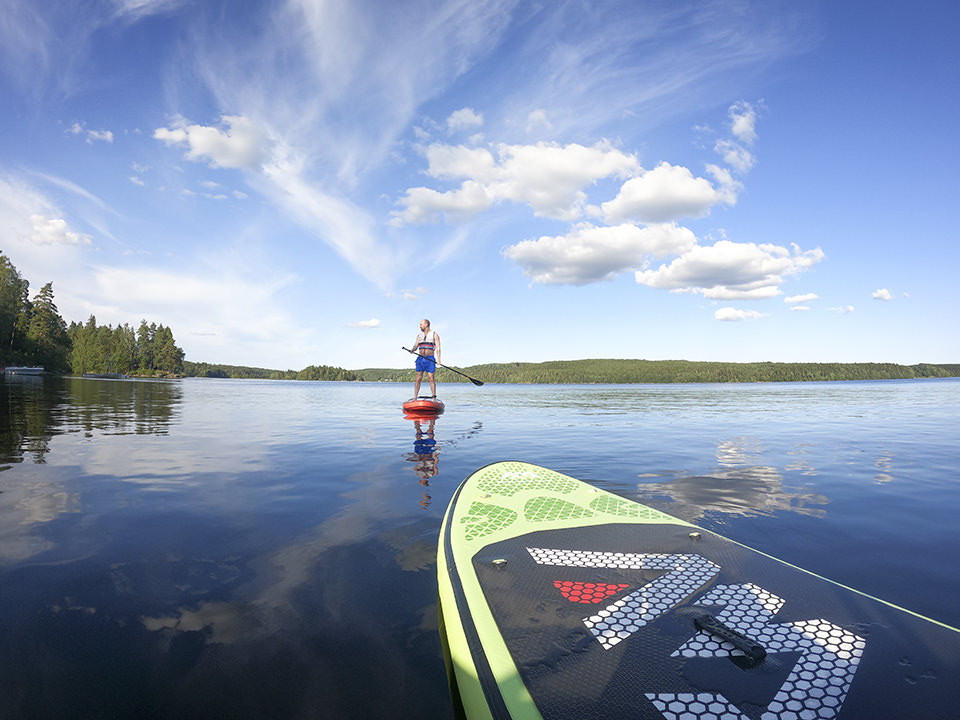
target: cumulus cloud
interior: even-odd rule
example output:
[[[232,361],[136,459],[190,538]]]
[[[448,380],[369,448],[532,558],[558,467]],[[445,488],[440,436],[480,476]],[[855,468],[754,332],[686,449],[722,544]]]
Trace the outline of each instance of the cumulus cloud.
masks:
[[[427,148],[428,176],[442,179],[464,179],[460,189],[442,192],[427,188],[410,188],[398,202],[404,209],[393,213],[392,225],[399,226],[412,223],[437,220],[439,212],[452,219],[476,213],[499,201],[510,201],[529,205],[537,216],[570,221],[583,217],[587,198],[583,188],[601,179],[611,177],[628,177],[640,169],[636,157],[611,147],[609,143],[601,142],[589,147],[574,143],[566,145],[542,142],[533,145],[499,145],[496,156],[486,149],[434,144]]]
[[[818,299],[818,295],[814,293],[806,293],[808,294],[803,294],[786,297],[783,301],[788,304],[809,302],[813,300]]]
[[[889,290],[885,288],[879,288],[871,294],[874,299],[885,301],[889,301],[893,299],[893,297]]]
[[[31,241],[39,245],[91,245],[91,238],[85,234],[71,231],[66,221],[61,218],[48,218],[34,213],[30,218],[32,229]]]
[[[466,181],[457,191],[441,192],[425,187],[410,188],[401,202],[406,205],[406,210],[393,214],[391,224],[397,227],[402,225],[435,221],[442,217],[452,221],[470,217],[490,207],[494,201],[482,184],[474,181]]]
[[[660,223],[673,221],[685,217],[702,217],[709,213],[711,207],[727,199],[723,194],[717,191],[709,181],[701,177],[695,177],[689,169],[664,162],[655,168],[625,182],[614,200],[601,204],[607,223],[630,221],[644,223]]]
[[[157,128],[152,136],[170,146],[187,146],[186,158],[195,161],[207,160],[211,167],[233,168],[258,170],[269,157],[268,136],[265,130],[245,116],[222,116],[220,127],[189,124],[183,120],[178,121],[167,128]]]
[[[375,318],[371,319],[353,322],[348,324],[348,327],[353,328],[371,329],[380,327],[380,320]]]
[[[792,306],[794,307],[790,307],[791,311],[809,311],[811,308],[808,306]]]
[[[740,321],[748,319],[755,319],[765,317],[766,314],[751,310],[742,310],[731,307],[725,307],[717,310],[714,314],[715,319],[722,321]]]
[[[649,257],[661,257],[684,253],[696,245],[696,237],[689,229],[671,224],[661,224],[644,227],[628,224],[609,227],[597,227],[588,223],[583,223],[564,236],[544,236],[536,240],[527,240],[505,249],[504,254],[522,266],[525,274],[538,284],[570,284],[579,285],[611,279],[617,275],[643,266]]]
[[[478,113],[471,108],[467,107],[453,112],[447,119],[447,127],[450,132],[455,132],[482,126],[484,121],[482,114]]]
[[[845,314],[854,312],[854,306],[847,305],[849,306],[844,306],[832,307],[828,308],[829,311],[834,312],[840,314]]]
[[[795,244],[792,250],[771,244],[737,243],[722,239],[712,246],[696,246],[670,263],[653,270],[639,270],[635,276],[637,282],[651,287],[680,292],[696,292],[713,299],[753,299],[768,298],[780,294],[779,287],[785,275],[793,275],[808,269],[825,257],[821,250],[801,251]]]

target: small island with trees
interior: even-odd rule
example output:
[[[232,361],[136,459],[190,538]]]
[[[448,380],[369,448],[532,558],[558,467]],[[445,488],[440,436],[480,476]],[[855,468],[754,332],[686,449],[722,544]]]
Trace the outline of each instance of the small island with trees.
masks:
[[[55,304],[52,283],[47,283],[30,299],[29,283],[0,251],[0,368],[16,365],[43,367],[48,373],[124,377],[178,378],[183,377],[331,381],[414,382],[414,369],[371,368],[351,370],[325,365],[311,365],[301,370],[282,370],[187,361],[175,341],[172,328],[142,319],[136,330],[129,325],[99,325],[92,314],[85,323],[65,323]],[[471,376],[492,383],[603,384],[657,383],[731,383],[941,378],[960,376],[960,364],[824,363],[755,362],[751,363],[701,362],[678,360],[588,359],[531,363],[501,363],[474,365],[463,369]],[[441,370],[442,382],[468,382],[464,377]]]

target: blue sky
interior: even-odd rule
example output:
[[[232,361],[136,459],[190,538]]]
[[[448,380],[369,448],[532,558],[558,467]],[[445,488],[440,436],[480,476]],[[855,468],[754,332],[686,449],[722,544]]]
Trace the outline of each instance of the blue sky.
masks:
[[[36,289],[51,280],[64,319],[136,326],[142,318],[170,326],[189,360],[296,369],[312,364],[402,367],[422,316],[441,333],[447,365],[606,357],[729,361],[960,362],[960,316],[955,298],[960,254],[956,219],[960,45],[960,6],[952,2],[693,2],[261,1],[98,0],[88,3],[1,0],[0,38],[0,248]]]

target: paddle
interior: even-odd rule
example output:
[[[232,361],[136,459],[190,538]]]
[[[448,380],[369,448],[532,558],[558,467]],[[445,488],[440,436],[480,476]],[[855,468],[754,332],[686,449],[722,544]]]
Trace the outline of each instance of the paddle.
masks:
[[[483,386],[484,382],[476,379],[472,378],[464,373],[453,368],[442,364],[435,360],[434,359],[435,364],[458,374],[464,377],[477,386]],[[405,347],[401,348],[411,354],[416,354],[414,351],[410,350]]]

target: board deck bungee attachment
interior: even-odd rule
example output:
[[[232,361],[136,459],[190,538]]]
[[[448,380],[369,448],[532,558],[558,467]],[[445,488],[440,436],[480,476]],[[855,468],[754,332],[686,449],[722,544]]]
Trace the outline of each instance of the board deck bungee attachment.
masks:
[[[960,716],[960,631],[843,586],[650,508],[541,467],[519,462],[501,462],[477,470],[458,488],[444,516],[438,548],[438,579],[442,636],[455,705],[466,718],[624,719],[769,720],[888,718],[946,718]]]

